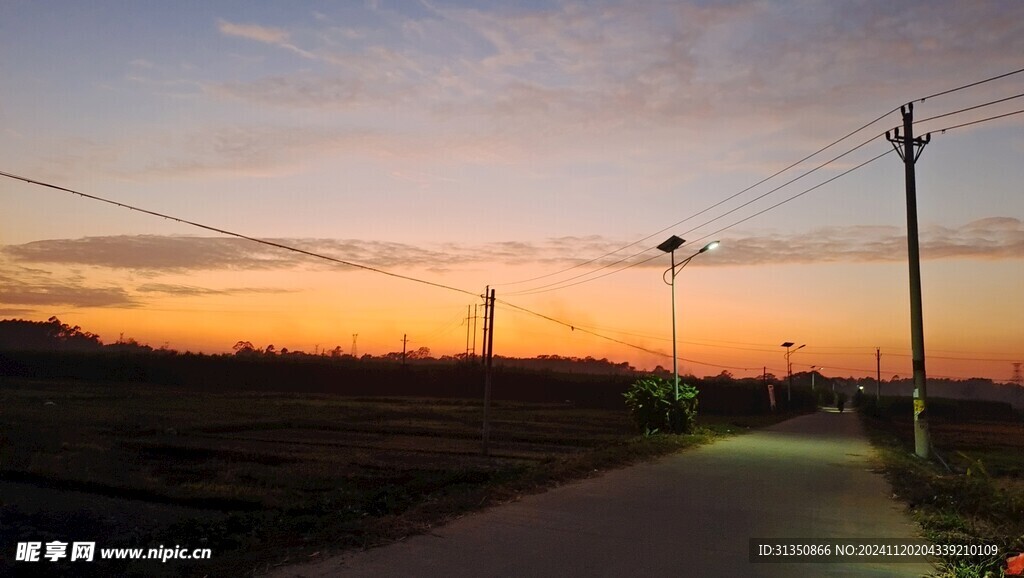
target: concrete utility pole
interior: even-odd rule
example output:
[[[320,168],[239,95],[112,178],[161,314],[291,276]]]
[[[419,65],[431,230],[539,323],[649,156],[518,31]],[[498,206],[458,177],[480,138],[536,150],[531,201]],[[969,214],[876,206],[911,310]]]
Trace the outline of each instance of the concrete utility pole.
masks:
[[[903,135],[898,127],[893,137],[888,130],[886,136],[904,161],[905,171],[908,236],[908,256],[910,280],[911,324],[913,371],[915,389],[914,394],[914,418],[915,454],[922,458],[928,458],[930,453],[930,440],[926,407],[926,378],[919,245],[917,213],[915,164],[924,148],[930,141],[930,134],[915,139],[913,135],[913,102],[901,107],[903,123]]]

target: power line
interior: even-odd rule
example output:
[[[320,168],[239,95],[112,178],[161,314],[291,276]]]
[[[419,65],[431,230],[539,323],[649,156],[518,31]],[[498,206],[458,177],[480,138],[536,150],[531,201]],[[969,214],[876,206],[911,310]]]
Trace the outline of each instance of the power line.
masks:
[[[912,102],[923,102],[928,99],[949,94],[997,80],[1024,72],[1024,68],[1022,68],[1017,70],[1005,73],[982,80],[964,85],[951,89],[946,90],[920,98]]]
[[[543,279],[564,273],[593,263],[640,243],[713,209],[741,195],[791,169],[878,122],[900,108],[895,107],[869,122],[810,154],[750,186],[676,223],[600,256],[554,272],[543,275],[517,281],[498,284],[502,286],[515,285]],[[1024,72],[1022,68],[919,98],[913,102],[923,102],[928,99],[942,96],[991,82]],[[617,264],[643,253],[647,250],[600,268],[594,271],[533,289],[541,289],[572,280]],[[962,112],[1005,101],[1010,99],[1005,99],[969,108],[956,112]],[[930,118],[924,120],[930,120],[956,114],[955,112]]]
[[[548,321],[568,328],[572,331],[577,331],[616,343],[655,355],[672,358],[671,354],[651,349],[645,347],[592,331],[578,325],[558,319],[552,317],[508,302],[501,299],[496,299],[497,302],[507,307]],[[706,362],[680,357],[678,357],[679,360],[695,364],[728,369],[733,369],[747,371],[753,371],[761,368],[751,368],[723,365]]]
[[[784,168],[737,192],[680,221],[659,230],[645,237],[632,242],[600,256],[558,271],[532,278],[518,281],[499,284],[503,286],[520,284],[553,276],[590,264],[630,247],[638,244],[681,224],[699,216],[757,187],[797,166],[884,119],[885,117],[900,109],[896,107],[823,147]],[[773,192],[821,168],[820,166],[805,173],[772,191]],[[850,154],[851,150],[837,158]],[[860,148],[863,144],[855,148]]]
[[[188,225],[202,229],[301,254],[308,256],[396,278],[470,295],[476,297],[477,293],[442,284],[359,264],[271,241],[260,239],[166,214],[119,202],[56,185],[1,171],[0,176],[77,195],[84,198],[101,202]]]
[[[915,125],[929,121],[954,115],[969,111],[974,110],[1024,97],[1024,93],[1020,93],[1015,95],[996,100],[973,106],[964,108],[954,111],[914,121]]]
[[[657,255],[598,276],[565,285],[561,284],[593,273],[636,257],[650,250],[650,248],[590,272],[555,283],[539,287],[534,290],[528,290],[512,293],[516,295],[531,295],[563,289],[596,280],[648,262],[661,256]],[[685,246],[691,246],[791,201],[837,179],[874,161],[891,152],[891,149],[825,181],[740,220],[689,242]],[[949,131],[1011,116],[1024,113],[1024,109],[933,130],[931,132],[945,133]],[[697,230],[719,218],[717,217],[687,231],[687,233]],[[866,141],[856,148],[860,148],[871,141]],[[849,153],[845,153],[831,162]],[[742,206],[749,205],[749,202]]]
[[[930,131],[932,133],[936,132],[943,133],[953,130],[970,126],[1015,115],[1024,113],[1024,109],[1016,111],[964,123]]]
[[[681,233],[682,236],[704,227],[755,202],[764,198],[829,165],[862,148],[884,134],[880,133],[863,142],[855,147],[827,161],[768,191],[701,224]],[[654,249],[649,247],[642,251],[615,261],[593,270],[559,281],[545,285],[511,293],[511,295],[524,295],[537,293],[541,290],[584,277],[616,265]],[[652,237],[672,227],[668,227],[630,245],[632,245]],[[677,223],[673,226],[680,224],[706,211],[706,210]],[[682,246],[688,246],[695,243],[692,241]],[[657,255],[647,260],[651,260],[660,255]],[[636,264],[646,263],[646,260]]]
[[[687,244],[691,245],[729,229],[789,202],[867,165],[894,151],[888,150],[880,154],[797,194],[791,196],[775,204],[726,226],[705,235]],[[559,290],[596,280],[648,262],[662,255],[656,255],[645,260],[636,262],[626,266],[595,277],[556,287],[531,291],[516,292],[515,295],[530,295]],[[642,252],[629,257],[639,256]],[[701,228],[697,227],[690,231]]]

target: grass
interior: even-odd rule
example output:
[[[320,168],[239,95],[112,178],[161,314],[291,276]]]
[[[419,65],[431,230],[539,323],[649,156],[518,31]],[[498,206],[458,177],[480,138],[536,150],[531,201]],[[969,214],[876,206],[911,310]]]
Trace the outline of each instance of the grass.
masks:
[[[569,481],[779,421],[780,417],[702,418],[700,432],[687,436],[636,437],[624,408],[619,411],[579,409],[559,404],[494,403],[490,457],[479,455],[482,409],[477,401],[345,397],[309,394],[196,393],[155,386],[29,381],[0,379],[0,544],[9,549],[18,541],[97,540],[97,547],[153,547],[164,545],[212,548],[213,560],[195,568],[183,563],[90,566],[96,575],[219,574],[252,574],[348,548],[365,548],[424,531],[455,516]],[[57,571],[83,570],[54,564]]]
[[[899,498],[906,503],[930,540],[936,544],[998,545],[1000,554],[993,556],[952,556],[943,558],[940,577],[1002,577],[1008,557],[1024,550],[1024,424],[1016,422],[961,423],[932,420],[929,425],[932,442],[949,468],[935,461],[921,460],[914,455],[911,419],[879,419],[865,415],[864,419],[873,443],[880,451],[886,475]]]

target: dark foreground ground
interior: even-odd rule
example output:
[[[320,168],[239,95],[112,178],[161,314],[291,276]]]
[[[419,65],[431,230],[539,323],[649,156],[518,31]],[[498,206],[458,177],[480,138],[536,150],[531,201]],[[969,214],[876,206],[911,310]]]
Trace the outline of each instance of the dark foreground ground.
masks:
[[[918,531],[876,468],[877,462],[856,414],[825,411],[784,422],[766,429],[568,485],[462,519],[430,533],[389,546],[278,571],[274,576],[423,576],[918,576],[934,571],[932,563],[882,560],[863,562],[841,559],[826,563],[751,563],[749,555],[750,540],[784,539],[793,544],[828,544],[840,540],[920,539]]]
[[[188,575],[251,574],[347,548],[365,548],[421,531],[460,513],[632,461],[709,440],[714,433],[671,440],[637,439],[625,410],[578,409],[566,404],[495,403],[490,457],[480,455],[481,408],[478,401],[413,398],[355,398],[330,395],[183,391],[172,387],[4,379],[0,381],[0,572],[90,575]],[[183,561],[153,562],[14,562],[18,542],[95,541],[98,548],[210,548],[212,560],[196,564]],[[706,419],[721,431],[767,421],[763,418]]]

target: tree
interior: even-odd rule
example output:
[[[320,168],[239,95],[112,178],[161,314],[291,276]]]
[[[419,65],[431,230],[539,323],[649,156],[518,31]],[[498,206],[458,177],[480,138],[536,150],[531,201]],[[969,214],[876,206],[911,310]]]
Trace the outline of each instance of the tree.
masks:
[[[733,374],[727,370],[723,370],[723,371],[712,379],[713,383],[726,384],[733,382]]]
[[[431,358],[431,350],[427,347],[420,347],[414,351],[408,352],[407,357],[409,359],[414,359],[423,360]]]
[[[61,322],[57,317],[51,317],[45,322],[36,322],[24,320],[6,320],[0,321],[0,349],[13,350],[76,350],[80,351],[97,350],[103,345],[98,335],[88,332],[83,332],[80,326],[70,326]]]
[[[247,341],[243,341],[239,340],[232,348],[235,352],[235,356],[255,355],[258,351],[251,342]]]

